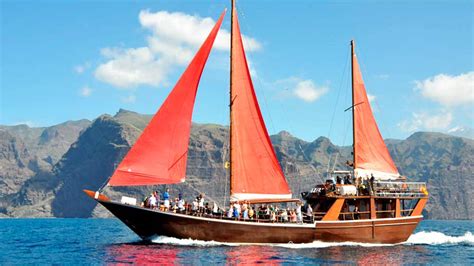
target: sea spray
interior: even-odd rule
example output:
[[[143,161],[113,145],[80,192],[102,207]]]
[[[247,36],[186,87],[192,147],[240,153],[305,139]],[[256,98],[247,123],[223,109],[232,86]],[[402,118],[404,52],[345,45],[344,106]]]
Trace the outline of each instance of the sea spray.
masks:
[[[467,244],[474,245],[474,236],[471,232],[467,232],[461,236],[450,236],[440,232],[432,231],[427,232],[423,231],[411,235],[405,244],[426,245],[434,245],[457,244]]]

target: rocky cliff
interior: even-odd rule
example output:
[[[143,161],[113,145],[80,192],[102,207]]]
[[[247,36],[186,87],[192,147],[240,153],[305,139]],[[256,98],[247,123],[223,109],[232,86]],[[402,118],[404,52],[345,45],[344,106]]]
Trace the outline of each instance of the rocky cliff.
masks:
[[[60,152],[49,154],[46,149],[44,153],[28,145],[48,145],[40,141],[56,135],[47,131],[11,134],[11,130],[0,129],[0,169],[9,169],[0,181],[7,185],[0,187],[0,212],[7,216],[22,217],[52,216],[59,217],[74,217],[109,216],[109,212],[95,204],[82,193],[82,189],[96,189],[106,181],[148,122],[151,117],[124,110],[120,110],[115,116],[104,115],[98,118],[85,128],[67,150],[63,149],[67,142],[59,142],[64,152],[60,157]],[[474,207],[473,194],[474,140],[437,133],[420,132],[414,134],[405,140],[387,140],[388,147],[401,172],[412,180],[429,182],[430,198],[425,214],[432,219],[474,219],[474,213],[470,210]],[[172,196],[181,192],[189,199],[201,192],[223,205],[228,189],[228,174],[223,166],[228,157],[228,127],[210,124],[193,124],[189,147],[187,177],[185,184],[169,185]],[[311,142],[302,141],[285,131],[271,137],[279,160],[295,196],[312,187],[323,179],[328,169],[344,169],[344,162],[350,158],[350,148],[333,145],[329,139],[321,137]],[[117,199],[124,194],[140,198],[154,190],[163,190],[162,186],[151,187],[107,188],[104,193]],[[50,158],[52,167],[31,166],[32,153],[36,154],[36,158]]]

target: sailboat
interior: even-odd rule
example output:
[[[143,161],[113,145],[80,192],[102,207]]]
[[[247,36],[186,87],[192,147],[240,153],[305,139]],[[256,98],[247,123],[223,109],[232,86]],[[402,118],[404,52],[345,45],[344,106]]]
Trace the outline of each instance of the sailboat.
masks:
[[[395,243],[405,241],[423,218],[421,214],[428,196],[420,190],[426,184],[406,182],[399,174],[379,132],[369,104],[352,43],[354,152],[353,171],[335,171],[331,174],[349,173],[354,177],[376,175],[377,181],[371,181],[371,191],[352,184],[334,184],[328,181],[307,192],[302,193],[306,209],[310,205],[314,212],[297,223],[271,221],[265,218],[255,219],[227,218],[221,215],[191,215],[186,212],[174,212],[137,206],[136,200],[125,197],[119,202],[112,200],[102,193],[102,188],[97,191],[84,190],[86,194],[101,204],[144,240],[158,236],[165,236],[186,239],[240,243],[307,243],[315,241],[348,241],[378,243]],[[246,201],[253,204],[266,203],[286,203],[297,201],[293,196],[277,158],[267,131],[253,86],[244,48],[234,1],[232,1],[231,22],[230,91],[229,95],[230,119],[230,159],[228,166],[230,177],[230,198],[234,201]],[[169,95],[136,142],[131,148],[108,181],[107,186],[131,186],[172,184],[185,182],[188,145],[190,136],[192,112],[200,77],[226,12],[225,9],[206,39]]]

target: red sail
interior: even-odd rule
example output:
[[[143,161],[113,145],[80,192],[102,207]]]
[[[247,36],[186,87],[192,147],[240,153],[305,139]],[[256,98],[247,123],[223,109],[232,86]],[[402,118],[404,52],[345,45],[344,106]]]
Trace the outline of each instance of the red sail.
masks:
[[[354,154],[355,158],[354,167],[356,175],[363,177],[370,176],[372,174],[379,179],[392,179],[400,177],[398,171],[392,159],[381,135],[377,125],[369,102],[357,59],[355,53],[353,53],[353,84],[354,126]]]
[[[232,26],[232,47],[231,51],[232,55],[231,90],[231,101],[232,107],[231,118],[232,122],[231,133],[231,198],[240,200],[247,199],[276,199],[291,198],[291,193],[274,151],[262,117],[250,75],[240,32],[239,25],[235,8],[233,8],[232,17],[233,21]]]
[[[115,171],[108,184],[112,186],[126,186],[179,183],[185,181],[185,175],[192,114],[197,89],[201,75],[214,41],[221,25],[225,12],[224,11],[207,38],[163,104]]]

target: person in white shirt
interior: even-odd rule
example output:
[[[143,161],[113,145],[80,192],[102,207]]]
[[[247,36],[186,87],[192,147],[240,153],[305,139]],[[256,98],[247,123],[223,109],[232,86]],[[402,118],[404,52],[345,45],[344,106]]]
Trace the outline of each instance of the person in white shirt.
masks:
[[[297,204],[296,211],[297,218],[297,222],[300,223],[302,222],[302,216],[301,203],[298,202]]]
[[[231,201],[227,214],[227,218],[232,218],[233,214],[234,210],[233,212],[233,204]]]
[[[147,204],[151,207],[149,208],[155,209],[157,206],[157,201],[155,196],[153,195],[155,194],[151,194],[151,195],[149,199],[149,204]]]
[[[181,196],[178,201],[178,209],[181,213],[182,212],[185,210],[184,204],[185,206],[185,202],[183,198],[182,200]]]
[[[312,208],[310,204],[307,204],[307,209],[306,214],[310,220],[311,221],[312,221],[313,213],[313,212]]]
[[[204,213],[204,195],[202,194],[199,195],[198,203],[199,211],[200,213]]]
[[[218,215],[218,207],[216,203],[217,202],[213,202],[213,210],[212,211],[213,215]]]
[[[192,210],[193,214],[196,214],[198,210],[198,200],[196,199],[194,199],[192,206]]]

